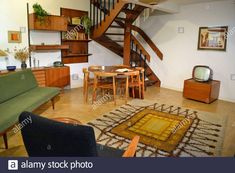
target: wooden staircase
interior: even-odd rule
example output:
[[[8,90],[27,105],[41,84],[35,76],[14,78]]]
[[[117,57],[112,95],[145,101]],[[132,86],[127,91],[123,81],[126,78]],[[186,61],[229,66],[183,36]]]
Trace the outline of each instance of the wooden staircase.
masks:
[[[158,58],[163,59],[163,55],[161,52],[145,32],[138,27],[133,24],[146,7],[134,4],[130,4],[123,0],[90,0],[90,17],[93,22],[93,28],[91,38],[98,43],[107,48],[118,55],[124,58],[124,62],[128,62],[128,64],[134,67],[136,66],[140,66],[145,68],[146,87],[147,86],[155,85],[160,87],[161,83],[160,79],[156,75],[149,66],[148,63],[150,62],[151,58],[149,54],[138,40],[132,33],[132,30],[137,32],[145,41],[152,49],[156,54]]]

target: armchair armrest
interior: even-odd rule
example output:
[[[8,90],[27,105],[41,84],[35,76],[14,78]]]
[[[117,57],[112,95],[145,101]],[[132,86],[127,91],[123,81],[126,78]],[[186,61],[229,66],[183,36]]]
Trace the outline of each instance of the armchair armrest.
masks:
[[[123,157],[134,157],[136,153],[137,146],[140,138],[139,136],[135,136],[132,140],[127,149],[122,156]]]

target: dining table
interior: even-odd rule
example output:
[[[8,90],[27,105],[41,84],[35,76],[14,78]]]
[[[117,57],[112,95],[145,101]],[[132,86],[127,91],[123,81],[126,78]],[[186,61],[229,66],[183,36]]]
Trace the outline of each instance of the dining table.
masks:
[[[90,66],[89,68],[88,66],[88,71],[93,72],[93,73],[96,72],[114,73],[118,75],[125,75],[125,73],[132,71],[136,71],[138,70],[133,67],[121,66]]]
[[[109,73],[113,73],[117,74],[117,79],[121,79],[123,75],[124,77],[126,73],[134,71],[140,71],[134,67],[130,67],[123,65],[125,66],[92,66],[88,67],[88,71],[92,73],[99,72]],[[135,95],[134,97],[137,98],[143,98],[143,96],[139,96],[139,94],[138,90],[135,90]],[[130,90],[130,97],[133,97],[132,95],[132,93]]]

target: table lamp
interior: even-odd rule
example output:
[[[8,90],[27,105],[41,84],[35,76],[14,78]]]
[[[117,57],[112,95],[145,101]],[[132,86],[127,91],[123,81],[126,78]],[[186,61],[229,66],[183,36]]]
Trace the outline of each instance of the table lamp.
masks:
[[[0,49],[0,59],[2,57],[6,57],[7,55],[5,52]],[[1,71],[0,70],[0,72],[1,72]]]

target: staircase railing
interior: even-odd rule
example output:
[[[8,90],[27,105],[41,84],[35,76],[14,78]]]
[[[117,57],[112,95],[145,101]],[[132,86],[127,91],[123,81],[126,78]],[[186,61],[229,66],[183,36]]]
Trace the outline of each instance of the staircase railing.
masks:
[[[146,85],[155,85],[160,86],[161,82],[159,78],[155,75],[148,65],[148,62],[150,62],[150,56],[145,49],[137,39],[132,35],[131,40],[131,50],[130,61],[130,65],[133,67],[143,67],[145,70],[144,76],[145,74],[145,79],[150,79],[154,81],[148,81],[152,83],[147,83],[146,81]]]
[[[148,54],[144,53],[147,52],[139,42],[136,42],[136,40],[133,35],[131,41],[131,50],[130,61],[130,65],[133,67],[143,67],[145,70],[146,71],[147,67],[147,61],[150,61],[149,57],[148,59]],[[145,72],[145,77],[146,75],[146,74]]]
[[[101,26],[101,22],[106,20],[106,17],[110,15],[110,10],[114,9],[115,8],[115,4],[119,2],[119,0],[90,0],[90,17],[92,21],[92,25],[97,28],[100,24]]]

